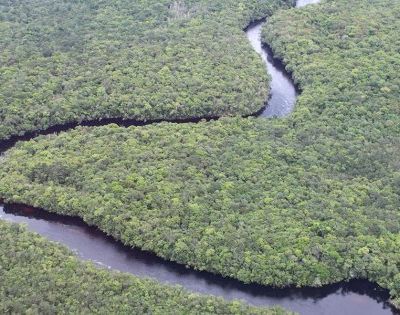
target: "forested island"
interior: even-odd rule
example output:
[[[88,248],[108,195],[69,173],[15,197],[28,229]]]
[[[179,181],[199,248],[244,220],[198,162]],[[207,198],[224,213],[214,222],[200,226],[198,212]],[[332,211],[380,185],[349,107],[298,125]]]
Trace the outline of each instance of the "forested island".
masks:
[[[113,124],[97,127],[80,127],[57,134],[45,135],[19,142],[0,158],[0,197],[9,203],[24,204],[80,218],[126,244],[152,252],[163,258],[244,282],[281,287],[319,286],[352,279],[368,279],[389,290],[392,304],[400,307],[400,32],[400,2],[386,0],[333,0],[299,9],[289,8],[291,1],[153,1],[137,2],[136,7],[122,0],[109,3],[94,0],[54,6],[32,0],[16,5],[3,5],[0,10],[2,39],[0,101],[1,139],[70,122],[113,117],[143,120],[222,117],[214,120],[186,123],[163,122],[144,126],[123,127]],[[54,285],[54,293],[33,302],[37,311],[58,312],[68,305],[70,312],[217,313],[251,313],[284,314],[282,309],[252,308],[243,304],[190,294],[183,290],[96,268],[75,258],[65,249],[30,233],[20,227],[0,221],[0,279],[0,295],[3,312],[18,312],[32,303],[25,294],[43,280]],[[261,62],[244,38],[243,29],[251,22],[270,15],[261,38],[283,62],[301,91],[294,111],[289,117],[278,119],[244,118],[264,107],[269,81]],[[37,269],[42,271],[30,282],[22,281]],[[18,20],[23,12],[33,23],[21,24]],[[50,16],[53,23],[45,38],[41,27],[49,27]],[[44,7],[50,10],[39,18],[36,10]],[[81,298],[86,304],[77,306]]]

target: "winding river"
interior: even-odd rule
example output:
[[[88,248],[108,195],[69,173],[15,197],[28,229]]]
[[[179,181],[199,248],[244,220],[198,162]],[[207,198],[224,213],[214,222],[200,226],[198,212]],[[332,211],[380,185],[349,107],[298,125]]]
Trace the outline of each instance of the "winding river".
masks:
[[[29,230],[36,232],[49,239],[65,245],[72,250],[83,260],[91,260],[102,267],[129,273],[141,277],[148,277],[153,278],[160,282],[170,284],[178,284],[191,291],[223,297],[228,300],[239,299],[256,306],[267,306],[278,305],[301,314],[358,314],[363,315],[400,314],[387,303],[389,296],[388,292],[365,280],[354,280],[347,283],[340,283],[319,288],[291,288],[279,289],[258,285],[247,285],[235,280],[226,278],[206,272],[201,272],[186,268],[182,265],[164,260],[151,253],[128,247],[108,236],[96,228],[88,226],[82,219],[53,214],[46,211],[25,206],[0,205],[0,219],[18,223],[25,223]],[[250,25],[246,31],[249,40],[256,52],[260,54],[272,78],[271,89],[271,96],[267,106],[260,116],[267,117],[279,117],[287,115],[293,110],[297,95],[297,91],[291,79],[280,62],[273,59],[270,49],[261,45],[260,35],[263,22]],[[297,7],[318,2],[318,0],[298,0]],[[2,150],[12,146],[11,142],[2,146]]]
[[[247,36],[254,50],[260,55],[266,66],[268,72],[271,78],[270,85],[270,96],[266,107],[259,115],[259,117],[285,117],[293,111],[298,93],[296,88],[290,76],[286,71],[282,63],[278,60],[273,58],[272,50],[268,46],[262,45],[261,38],[261,32],[264,22],[258,22],[250,25],[246,30]]]
[[[199,272],[176,263],[164,260],[151,253],[128,247],[108,236],[97,228],[88,226],[82,219],[54,214],[46,211],[25,206],[7,205],[0,207],[0,218],[11,222],[27,224],[28,229],[36,232],[52,241],[56,241],[70,248],[83,260],[90,260],[106,268],[130,273],[137,276],[153,278],[160,282],[170,284],[178,284],[191,291],[223,297],[228,300],[239,299],[256,306],[266,306],[279,305],[293,311],[303,314],[328,315],[332,314],[367,315],[396,314],[396,310],[388,304],[388,292],[367,281],[355,280],[348,283],[342,283],[316,288],[291,288],[279,289],[258,285],[247,285],[233,279],[229,279],[206,272]]]
[[[261,39],[261,33],[264,22],[258,22],[250,25],[246,30],[247,37],[253,48],[261,57],[265,64],[268,72],[271,78],[270,87],[270,96],[267,105],[264,110],[260,113],[259,117],[282,117],[286,116],[292,112],[294,108],[298,94],[298,92],[290,76],[286,71],[284,66],[281,61],[274,58],[270,47],[263,45]],[[299,8],[309,4],[314,4],[319,2],[321,0],[297,0],[296,7]]]

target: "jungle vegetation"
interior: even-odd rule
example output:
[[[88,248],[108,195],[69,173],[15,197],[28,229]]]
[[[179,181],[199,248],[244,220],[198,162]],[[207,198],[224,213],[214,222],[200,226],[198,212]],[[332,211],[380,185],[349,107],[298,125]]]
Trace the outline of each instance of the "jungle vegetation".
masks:
[[[250,114],[262,108],[268,93],[268,78],[260,60],[248,43],[243,28],[253,20],[270,14],[280,6],[289,4],[292,0],[225,0],[221,1],[203,0],[151,0],[141,1],[119,0],[108,1],[96,0],[79,1],[40,0],[4,1],[0,4],[0,139],[67,123],[106,118],[129,118],[144,121],[151,120]]]
[[[80,128],[58,135],[42,136],[29,142],[19,143],[2,158],[0,169],[0,196],[11,202],[23,203],[65,214],[78,215],[127,244],[152,251],[163,257],[244,281],[281,286],[319,285],[354,278],[367,278],[390,290],[395,304],[400,305],[400,105],[400,2],[388,0],[336,0],[305,8],[280,11],[271,18],[263,35],[276,54],[284,60],[302,91],[295,112],[286,119],[227,118],[195,124],[179,124],[165,123],[143,127],[122,128],[114,125],[92,128]]]
[[[170,287],[159,284],[152,280],[140,279],[130,275],[116,272],[111,272],[89,263],[79,261],[72,252],[35,234],[29,232],[21,226],[0,221],[0,287],[0,313],[5,314],[179,314],[251,314],[282,315],[287,313],[278,308],[267,309],[250,307],[237,301],[227,303],[221,299],[189,293],[178,287]]]
[[[22,142],[6,154],[0,173],[2,180],[0,195],[9,201],[27,204],[64,214],[78,216],[127,244],[152,251],[165,258],[244,281],[280,286],[293,285],[320,285],[354,277],[374,280],[386,287],[391,286],[398,273],[400,237],[400,218],[397,185],[391,185],[390,179],[370,179],[366,176],[349,176],[316,153],[313,145],[302,148],[294,146],[291,132],[284,126],[272,128],[261,119],[232,118],[197,124],[177,124],[165,123],[153,126],[122,128],[115,125],[94,128],[84,127],[55,136],[42,136],[29,142]],[[344,166],[346,162],[338,157],[340,165]]]

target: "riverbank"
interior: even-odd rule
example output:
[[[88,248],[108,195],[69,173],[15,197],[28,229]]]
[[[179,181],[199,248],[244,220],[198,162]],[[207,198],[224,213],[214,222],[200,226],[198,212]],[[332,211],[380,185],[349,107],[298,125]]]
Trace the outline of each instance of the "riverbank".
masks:
[[[277,305],[290,311],[294,311],[300,314],[336,314],[338,310],[336,305],[340,305],[340,313],[381,315],[386,314],[396,314],[395,309],[391,308],[388,302],[389,293],[376,285],[364,280],[356,280],[315,288],[306,287],[302,288],[277,288],[245,283],[206,272],[197,271],[175,263],[166,261],[151,253],[142,251],[125,245],[100,231],[95,227],[89,227],[82,219],[59,215],[23,205],[6,205],[2,211],[0,205],[0,218],[12,222],[26,224],[29,230],[36,232],[50,240],[55,241],[66,246],[76,254],[80,259],[94,262],[100,267],[106,268],[132,274],[140,278],[150,278],[156,280],[159,284],[180,285],[184,289],[192,292],[224,298],[225,301],[240,300],[250,305],[260,307],[270,307]]]
[[[281,23],[294,20],[289,33],[282,27],[276,27],[273,36],[282,40],[272,44],[285,60],[294,60],[299,47],[303,49],[298,58],[306,58],[287,65],[304,88],[293,116],[283,120],[230,119],[187,125],[162,124],[140,128],[120,128],[116,126],[84,128],[18,145],[3,158],[4,193],[9,200],[30,203],[61,212],[76,211],[89,222],[108,229],[117,238],[126,237],[127,242],[159,251],[170,259],[178,258],[187,264],[203,264],[204,269],[222,271],[243,280],[277,284],[318,285],[353,278],[369,278],[390,289],[395,298],[396,292],[399,239],[397,150],[398,118],[396,112],[397,96],[393,87],[398,79],[396,51],[390,44],[396,42],[395,24],[396,4],[380,1],[375,4],[373,17],[361,19],[357,16],[367,16],[373,11],[362,0],[331,8],[327,3],[329,11],[339,10],[335,16],[345,18],[346,24],[362,32],[354,37],[346,37],[341,28],[337,30],[346,41],[332,40],[318,23],[300,22],[313,16],[323,21],[329,19],[317,8],[302,11],[290,10],[290,18],[284,18],[286,13],[280,13]],[[385,58],[373,58],[381,63],[379,69],[358,66],[357,62],[372,66],[373,41],[381,38],[392,38],[384,40]],[[335,47],[334,55],[319,52],[311,43],[311,39],[323,43],[317,47]],[[364,80],[370,73],[376,75],[379,80]],[[364,57],[354,62],[353,54],[360,54]],[[298,41],[289,34],[300,31]],[[350,48],[343,56],[343,44]],[[137,228],[147,235],[137,236]],[[366,37],[365,28],[373,32]],[[365,49],[371,50],[369,54],[362,54]],[[89,195],[75,194],[75,190]],[[382,25],[378,31],[373,25]]]
[[[0,258],[0,313],[24,313],[28,312],[44,314],[65,313],[91,313],[170,314],[251,314],[282,315],[288,313],[279,308],[267,309],[250,307],[240,302],[229,302],[213,297],[189,293],[178,287],[164,286],[152,280],[141,279],[131,276],[97,267],[92,264],[79,261],[72,252],[35,234],[28,232],[21,226],[0,221],[0,250],[2,254]]]

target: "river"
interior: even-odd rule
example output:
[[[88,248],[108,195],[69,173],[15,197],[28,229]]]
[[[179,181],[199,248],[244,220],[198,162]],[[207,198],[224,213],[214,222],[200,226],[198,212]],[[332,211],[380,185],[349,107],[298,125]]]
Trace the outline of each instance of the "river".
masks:
[[[359,280],[331,285],[320,288],[292,288],[278,289],[266,286],[256,285],[247,285],[233,279],[229,279],[206,272],[199,272],[179,264],[162,259],[151,253],[128,247],[108,236],[95,227],[90,227],[79,218],[74,218],[50,213],[46,211],[24,206],[7,206],[0,206],[0,218],[11,222],[27,224],[28,229],[37,233],[53,241],[57,241],[71,249],[83,260],[90,260],[103,267],[128,273],[141,277],[148,277],[167,284],[177,284],[191,291],[204,294],[209,294],[222,297],[228,300],[239,299],[256,306],[267,306],[278,305],[301,314],[326,315],[335,314],[369,315],[398,314],[387,302],[389,297],[388,292],[367,281]]]
[[[306,315],[354,314],[367,315],[400,314],[387,303],[389,296],[388,292],[365,280],[356,280],[325,286],[321,288],[291,288],[279,289],[266,286],[244,284],[239,281],[206,272],[199,272],[176,263],[164,260],[151,253],[128,247],[106,235],[95,227],[91,227],[78,218],[73,218],[50,213],[46,211],[23,206],[0,205],[0,219],[18,223],[25,223],[29,229],[53,241],[57,241],[71,249],[83,260],[90,260],[103,267],[128,273],[141,277],[148,277],[167,284],[177,284],[191,291],[223,297],[228,300],[239,299],[256,306],[266,306],[279,305],[287,309]],[[286,72],[283,65],[272,57],[271,51],[268,47],[262,46],[260,37],[263,21],[247,27],[246,33],[251,44],[255,51],[260,54],[272,79],[271,88],[271,95],[265,110],[261,113],[260,117],[280,117],[288,115],[294,108],[297,95],[297,91],[290,77]],[[297,7],[318,2],[316,0],[298,0]]]
[[[261,38],[261,32],[264,22],[252,23],[246,30],[247,36],[253,48],[261,57],[265,64],[271,79],[270,84],[270,95],[266,107],[259,115],[259,117],[285,117],[293,111],[298,93],[296,88],[291,78],[280,61],[273,58],[272,50],[268,46],[262,45]]]

